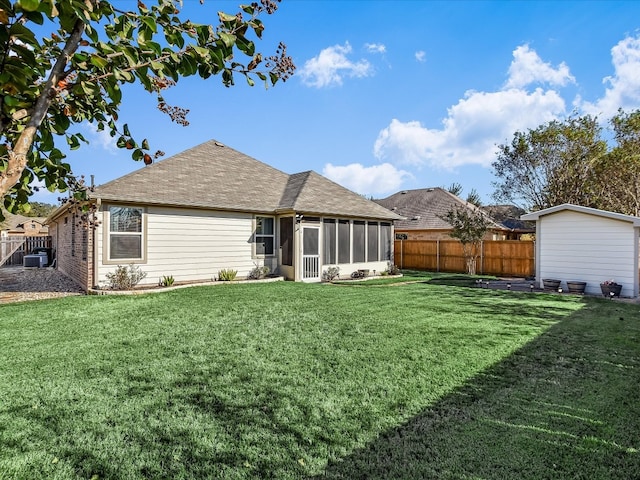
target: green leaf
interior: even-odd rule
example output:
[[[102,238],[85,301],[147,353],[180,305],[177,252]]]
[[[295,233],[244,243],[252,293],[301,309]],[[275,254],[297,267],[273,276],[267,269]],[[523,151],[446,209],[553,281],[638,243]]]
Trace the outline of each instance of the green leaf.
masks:
[[[5,95],[3,98],[4,103],[8,106],[13,107],[17,106],[19,103],[19,99],[8,95]]]
[[[232,47],[236,42],[236,36],[225,32],[221,32],[220,35],[221,40],[224,42],[225,46],[230,47]]]
[[[44,17],[43,17],[42,13],[41,13],[37,11],[32,11],[34,12],[27,12],[25,16],[26,16],[28,20],[35,23],[39,25],[43,25],[44,21]]]
[[[248,56],[254,57],[255,51],[255,44],[243,37],[238,37],[236,43],[237,48]]]
[[[132,159],[136,161],[138,161],[142,160],[144,156],[144,152],[140,149],[135,149],[132,154]]]
[[[236,16],[231,14],[227,14],[223,12],[218,12],[218,15],[221,22],[233,22],[236,20]]]
[[[40,5],[40,1],[38,0],[20,0],[18,5],[26,12],[32,12],[37,11],[37,10]]]
[[[147,150],[149,150],[149,144],[147,139],[144,139],[142,142],[142,146],[141,144],[142,149]]]
[[[76,150],[80,147],[80,143],[76,137],[77,136],[72,135],[67,137],[67,142],[70,147],[71,150]]]
[[[100,69],[104,69],[108,66],[109,62],[108,60],[104,58],[97,55],[92,55],[90,59],[91,63]]]
[[[143,23],[148,26],[150,30],[154,33],[157,33],[157,25],[155,20],[154,17],[150,16],[144,16],[141,18]]]
[[[128,125],[129,124],[124,124],[123,127],[123,134],[126,136],[130,137],[131,135]]]

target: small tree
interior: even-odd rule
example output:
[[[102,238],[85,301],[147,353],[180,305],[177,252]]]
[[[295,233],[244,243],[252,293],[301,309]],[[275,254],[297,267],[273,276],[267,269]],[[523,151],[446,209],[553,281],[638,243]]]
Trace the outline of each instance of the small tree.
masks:
[[[467,273],[475,276],[477,260],[480,244],[491,223],[490,219],[480,210],[455,206],[444,215],[440,217],[453,227],[450,236],[457,239],[461,242],[466,265]]]

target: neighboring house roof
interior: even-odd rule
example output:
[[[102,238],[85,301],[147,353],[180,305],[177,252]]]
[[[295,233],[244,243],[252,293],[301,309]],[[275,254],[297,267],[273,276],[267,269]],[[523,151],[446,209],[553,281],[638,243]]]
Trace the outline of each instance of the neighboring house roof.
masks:
[[[444,189],[439,187],[400,191],[383,199],[373,200],[377,203],[406,218],[395,223],[396,229],[423,230],[449,230],[453,227],[440,217],[443,216],[455,206],[466,208],[476,211],[483,211],[474,205],[463,200]],[[490,218],[491,222],[490,229],[506,229]]]
[[[394,220],[399,216],[353,192],[311,171],[290,175],[215,141],[211,140],[95,188],[90,197],[109,201],[242,211],[261,213],[290,211]]]
[[[570,211],[593,215],[602,217],[631,223],[635,227],[640,227],[640,217],[631,216],[613,212],[596,209],[572,204],[563,204],[520,216],[522,220],[536,221],[541,217],[563,211]]]
[[[0,230],[15,233],[24,233],[25,229],[24,228],[24,223],[35,222],[44,225],[46,219],[42,217],[27,217],[23,215],[17,214],[12,214],[5,211],[5,221],[0,224]]]
[[[521,216],[527,212],[523,209],[514,205],[489,205],[481,207],[484,210],[498,223],[510,230],[519,231],[535,231],[535,225],[520,219]]]

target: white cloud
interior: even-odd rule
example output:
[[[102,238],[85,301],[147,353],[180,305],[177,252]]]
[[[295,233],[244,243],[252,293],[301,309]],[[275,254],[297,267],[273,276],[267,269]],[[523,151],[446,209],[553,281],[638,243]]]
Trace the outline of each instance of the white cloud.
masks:
[[[616,114],[618,109],[630,110],[640,108],[640,37],[626,37],[611,49],[612,61],[614,68],[614,75],[606,77],[602,83],[608,85],[602,98],[593,103],[587,102],[582,103],[579,99],[576,103],[581,106],[584,111],[593,115],[603,115],[608,118]]]
[[[366,43],[365,46],[368,52],[373,53],[385,53],[386,51],[386,46],[383,44],[374,44]]]
[[[369,76],[372,72],[372,67],[368,61],[363,59],[356,62],[349,60],[347,56],[353,50],[348,42],[343,46],[339,45],[332,46],[322,50],[319,55],[305,62],[298,74],[306,85],[320,88],[335,85],[342,85],[344,77],[357,77],[357,78]]]
[[[450,107],[441,129],[429,129],[416,121],[402,122],[394,118],[389,125],[380,132],[374,146],[374,155],[379,159],[399,165],[406,164],[418,167],[425,166],[447,170],[453,170],[465,164],[477,164],[488,167],[495,159],[496,145],[508,141],[515,131],[534,127],[558,117],[565,112],[565,102],[557,92],[538,89],[531,93],[516,89],[510,90],[489,93],[469,91],[456,105]]]
[[[113,154],[115,154],[119,150],[116,144],[116,138],[112,137],[107,129],[100,131],[98,131],[96,126],[88,122],[84,122],[83,124],[85,128],[86,135],[85,135],[90,145],[95,145]]]
[[[575,83],[575,78],[570,74],[568,66],[563,62],[556,69],[549,63],[544,63],[535,51],[530,49],[528,45],[523,45],[516,48],[513,53],[514,58],[509,68],[509,77],[505,88],[522,88],[533,83],[546,83],[556,86],[563,86],[569,83]]]
[[[514,59],[509,70],[510,78],[503,89],[493,92],[467,91],[462,99],[449,108],[440,128],[428,128],[417,121],[401,121],[394,118],[388,126],[380,131],[374,146],[374,155],[380,160],[396,165],[410,165],[417,168],[426,167],[452,171],[464,165],[473,164],[489,167],[496,158],[497,145],[510,141],[516,131],[526,130],[560,117],[566,114],[565,101],[556,90],[539,88],[529,91],[523,87],[535,82],[544,82],[556,86],[575,81],[564,63],[555,69],[542,61],[535,51],[524,45],[515,49],[513,55]]]
[[[415,57],[418,62],[422,63],[426,62],[426,52],[422,51],[418,51],[415,53]]]
[[[407,172],[399,169],[388,163],[366,167],[358,163],[351,164],[344,166],[335,166],[330,163],[324,166],[323,171],[324,176],[343,186],[361,194],[378,196],[391,193],[398,190],[404,179],[412,176]]]

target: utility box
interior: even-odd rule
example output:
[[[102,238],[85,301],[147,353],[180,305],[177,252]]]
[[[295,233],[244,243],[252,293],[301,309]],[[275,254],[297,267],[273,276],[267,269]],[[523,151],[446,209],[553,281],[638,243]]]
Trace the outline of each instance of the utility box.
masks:
[[[45,258],[44,265],[42,266],[50,266],[52,261],[53,261],[52,254],[52,248],[46,247],[37,247],[32,250],[32,254],[37,255],[43,255]]]
[[[42,255],[25,255],[23,259],[23,267],[34,267],[41,268],[45,266],[47,261],[46,254]]]

